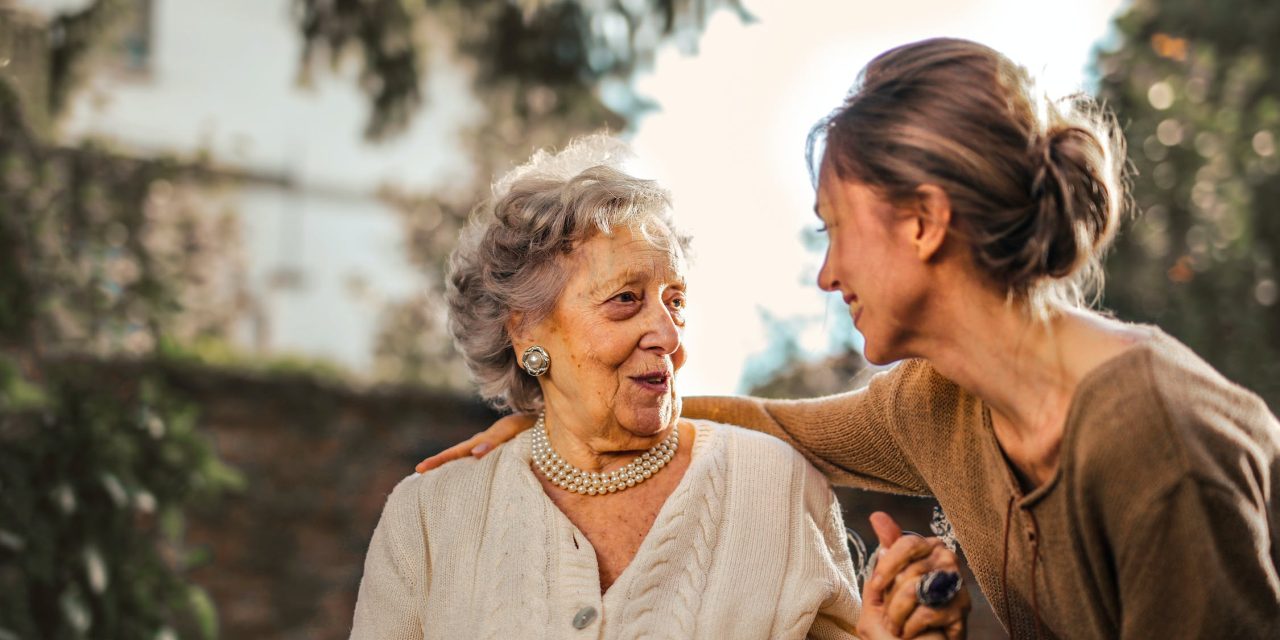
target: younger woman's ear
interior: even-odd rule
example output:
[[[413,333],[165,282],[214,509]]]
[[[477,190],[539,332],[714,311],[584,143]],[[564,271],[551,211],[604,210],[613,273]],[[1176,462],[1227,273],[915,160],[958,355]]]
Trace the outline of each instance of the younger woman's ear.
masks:
[[[913,243],[915,246],[918,258],[923,261],[928,261],[937,255],[947,237],[951,216],[951,204],[946,192],[936,185],[924,184],[917,188],[916,193],[918,198],[914,214],[915,218]]]

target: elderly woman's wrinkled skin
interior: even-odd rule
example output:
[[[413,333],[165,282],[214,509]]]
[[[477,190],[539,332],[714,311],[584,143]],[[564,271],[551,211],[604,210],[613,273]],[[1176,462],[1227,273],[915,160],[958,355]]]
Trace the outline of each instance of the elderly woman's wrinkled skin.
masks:
[[[664,471],[623,493],[595,496],[572,493],[552,484],[542,473],[536,476],[551,499],[586,536],[597,552],[602,593],[615,581],[636,554],[664,502],[682,478],[690,462],[694,428],[679,420],[680,400],[674,389],[675,376],[686,360],[683,345],[685,286],[683,261],[632,230],[624,228],[586,240],[565,260],[570,276],[552,314],[531,327],[519,327],[520,318],[514,318],[510,328],[517,353],[533,343],[545,347],[552,359],[551,369],[540,379],[546,404],[548,433],[553,446],[562,457],[583,470],[605,472],[627,465],[636,456],[664,439],[674,427],[680,429],[681,446]]]
[[[625,227],[590,239],[565,258],[570,276],[551,315],[533,327],[521,328],[519,316],[509,326],[517,354],[534,343],[544,347],[552,357],[552,367],[540,380],[548,413],[578,436],[574,442],[551,430],[551,441],[558,451],[598,459],[598,464],[605,467],[614,457],[611,452],[646,449],[663,439],[680,414],[680,402],[674,390],[674,377],[685,361],[683,346],[685,292],[684,266],[679,258]]]

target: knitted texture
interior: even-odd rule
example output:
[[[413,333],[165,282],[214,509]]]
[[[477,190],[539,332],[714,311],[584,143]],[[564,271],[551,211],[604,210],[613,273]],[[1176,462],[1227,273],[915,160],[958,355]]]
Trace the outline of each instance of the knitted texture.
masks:
[[[660,511],[633,560],[602,596],[595,551],[584,535],[551,503],[531,469],[528,432],[480,460],[461,461],[402,480],[390,495],[369,547],[351,635],[352,639],[488,638],[850,638],[860,608],[838,505],[825,478],[792,449],[773,437],[697,420],[690,466]],[[597,615],[582,629],[574,628],[574,618],[589,607]]]
[[[920,360],[910,360],[877,375],[862,390],[811,400],[769,401],[747,398],[685,398],[684,415],[740,425],[775,435],[798,449],[834,483],[876,490],[935,496],[953,525],[958,540],[985,594],[1013,638],[1155,638],[1184,637],[1277,638],[1280,628],[1280,425],[1259,397],[1227,381],[1182,344],[1151,326],[1146,340],[1095,369],[1080,382],[1068,412],[1057,472],[1048,482],[1025,494],[1000,449],[985,404]]]

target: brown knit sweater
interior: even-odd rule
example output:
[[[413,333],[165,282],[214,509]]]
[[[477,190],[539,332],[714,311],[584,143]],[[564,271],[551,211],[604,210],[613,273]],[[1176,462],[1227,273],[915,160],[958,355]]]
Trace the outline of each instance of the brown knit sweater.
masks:
[[[687,398],[683,415],[741,425],[778,436],[802,452],[835,483],[874,490],[935,496],[953,525],[960,544],[985,594],[1013,638],[1280,638],[1280,423],[1257,396],[1228,381],[1177,341],[1153,327],[1150,338],[1094,370],[1078,385],[1066,420],[1058,470],[1050,481],[1024,494],[997,442],[985,403],[936,372],[927,362],[913,359],[874,377],[864,390],[816,399],[777,401],[748,398]]]

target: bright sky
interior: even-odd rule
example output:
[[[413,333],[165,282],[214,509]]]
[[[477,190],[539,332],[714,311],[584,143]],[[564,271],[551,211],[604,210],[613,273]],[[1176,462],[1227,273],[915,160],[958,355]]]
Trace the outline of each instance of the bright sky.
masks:
[[[901,0],[894,2],[826,2],[791,0],[746,0],[747,7],[759,20],[744,26],[730,11],[716,13],[694,57],[668,49],[660,56],[653,73],[639,80],[638,90],[661,105],[661,110],[642,119],[632,141],[650,171],[674,191],[678,219],[694,235],[697,258],[691,270],[690,320],[685,340],[691,355],[678,383],[685,394],[737,392],[748,365],[766,366],[769,343],[762,311],[788,323],[806,351],[816,356],[831,351],[833,335],[851,335],[852,327],[841,301],[819,291],[814,284],[821,256],[806,249],[801,235],[818,224],[812,212],[813,194],[803,156],[808,128],[840,102],[863,65],[880,52],[903,43],[934,36],[965,37],[989,44],[1031,69],[1052,96],[1070,93],[1085,86],[1091,50],[1108,32],[1109,19],[1120,5],[1120,0],[1083,0],[1071,3],[1016,0],[969,1]]]

